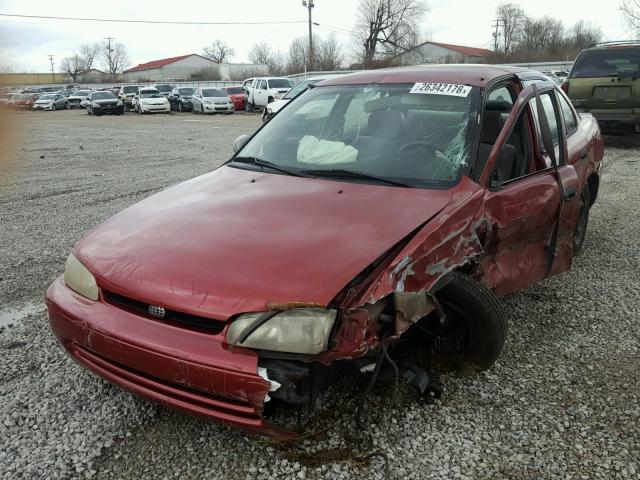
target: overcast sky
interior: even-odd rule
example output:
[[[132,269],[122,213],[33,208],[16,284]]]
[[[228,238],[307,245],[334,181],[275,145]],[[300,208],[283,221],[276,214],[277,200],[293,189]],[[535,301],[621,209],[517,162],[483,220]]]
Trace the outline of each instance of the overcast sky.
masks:
[[[246,62],[248,49],[257,41],[269,41],[275,49],[286,50],[292,38],[307,34],[306,13],[301,0],[243,0],[239,1],[199,0],[164,1],[160,0],[0,0],[0,13],[57,16],[149,20],[214,21],[302,21],[298,24],[247,26],[210,26],[154,25],[24,19],[0,17],[0,68],[8,66],[14,71],[46,71],[50,69],[48,54],[54,54],[56,66],[63,57],[72,55],[79,44],[99,40],[110,35],[126,45],[132,65],[162,58],[191,53],[201,53],[203,47],[216,38],[223,39],[236,49],[235,62]],[[477,47],[491,48],[491,25],[498,0],[429,0],[430,11],[421,23],[422,32],[431,40]],[[531,16],[550,15],[562,19],[567,26],[581,19],[594,21],[604,32],[606,39],[629,38],[618,9],[619,0],[606,1],[606,7],[590,8],[585,0],[529,0],[518,2]],[[353,28],[359,0],[315,0],[314,20],[320,24],[315,31],[324,36],[334,32],[347,49],[352,50],[350,32]]]

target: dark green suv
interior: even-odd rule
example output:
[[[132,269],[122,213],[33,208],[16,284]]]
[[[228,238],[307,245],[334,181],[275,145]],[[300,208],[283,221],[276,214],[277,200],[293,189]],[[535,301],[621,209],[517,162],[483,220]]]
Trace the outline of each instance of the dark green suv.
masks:
[[[588,112],[596,117],[602,131],[608,133],[622,133],[632,131],[640,132],[640,42],[626,41],[622,42],[608,42],[595,45],[580,52],[569,75],[561,86],[579,112]]]

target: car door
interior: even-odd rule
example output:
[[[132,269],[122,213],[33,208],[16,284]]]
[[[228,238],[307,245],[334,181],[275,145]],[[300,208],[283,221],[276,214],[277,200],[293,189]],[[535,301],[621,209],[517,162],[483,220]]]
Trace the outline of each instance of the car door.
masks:
[[[257,106],[266,106],[267,102],[266,80],[261,79],[258,83],[254,90],[254,104]]]
[[[552,274],[568,270],[573,256],[571,234],[578,208],[578,177],[572,165],[567,164],[566,135],[554,88],[550,82],[525,88],[519,96],[492,149],[479,182],[487,187],[485,198],[485,216],[488,226],[484,245],[486,256],[481,265],[485,277],[498,295],[505,295],[524,288]],[[553,153],[545,152],[540,114],[548,122],[547,138],[553,145]]]
[[[199,110],[202,102],[201,91],[200,89],[196,89],[193,94],[192,99],[192,107],[194,111]]]

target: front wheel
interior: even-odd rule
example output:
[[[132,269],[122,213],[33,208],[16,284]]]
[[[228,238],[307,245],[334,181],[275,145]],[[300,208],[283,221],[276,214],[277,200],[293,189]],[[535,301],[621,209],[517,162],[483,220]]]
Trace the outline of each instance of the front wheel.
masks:
[[[576,255],[581,252],[586,236],[589,216],[590,192],[588,184],[587,183],[582,191],[580,198],[580,204],[575,226],[572,234],[573,254]]]
[[[252,103],[247,101],[245,105],[245,110],[248,112],[253,112],[254,106]]]
[[[55,111],[56,110],[56,106],[54,102],[52,105],[52,111]]]
[[[418,325],[431,334],[432,338],[438,338],[434,354],[434,362],[437,370],[468,369],[479,371],[488,369],[498,358],[503,348],[507,332],[506,316],[503,308],[496,296],[483,285],[467,275],[454,271],[452,281],[435,294],[445,314],[443,320],[434,312],[419,321]]]
[[[183,109],[181,101],[180,103],[179,101],[177,110],[181,113],[183,112]]]

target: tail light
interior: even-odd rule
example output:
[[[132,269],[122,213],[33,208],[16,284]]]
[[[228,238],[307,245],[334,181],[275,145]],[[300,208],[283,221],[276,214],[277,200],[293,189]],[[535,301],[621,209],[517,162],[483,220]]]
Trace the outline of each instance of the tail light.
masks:
[[[566,79],[561,85],[561,89],[568,95],[569,91],[569,83]]]

